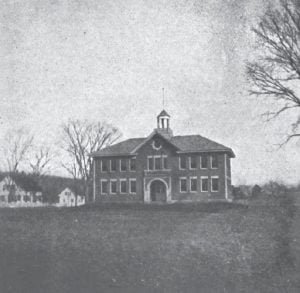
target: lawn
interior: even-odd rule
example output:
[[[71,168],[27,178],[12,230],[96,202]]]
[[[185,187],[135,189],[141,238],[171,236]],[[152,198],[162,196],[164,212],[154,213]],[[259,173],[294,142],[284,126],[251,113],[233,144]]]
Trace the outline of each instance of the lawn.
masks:
[[[299,292],[298,274],[293,263],[294,255],[290,243],[290,226],[280,226],[273,210],[269,206],[253,205],[246,206],[234,204],[212,203],[208,204],[178,204],[165,206],[157,205],[107,205],[103,206],[59,209],[53,208],[0,209],[0,292],[56,293],[121,292],[272,292]]]

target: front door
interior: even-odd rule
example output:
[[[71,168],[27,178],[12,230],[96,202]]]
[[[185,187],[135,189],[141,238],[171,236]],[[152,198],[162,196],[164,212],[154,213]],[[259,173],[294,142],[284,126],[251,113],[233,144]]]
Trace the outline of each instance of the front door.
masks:
[[[152,202],[166,202],[166,186],[162,181],[158,180],[154,180],[151,184],[150,189],[150,197]]]

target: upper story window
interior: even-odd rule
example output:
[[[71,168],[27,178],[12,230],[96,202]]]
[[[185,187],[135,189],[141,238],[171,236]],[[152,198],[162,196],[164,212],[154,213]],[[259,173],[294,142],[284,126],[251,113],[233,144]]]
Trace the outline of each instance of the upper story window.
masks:
[[[201,155],[200,158],[200,168],[203,169],[207,169],[208,167],[208,156],[206,155]]]
[[[186,157],[179,157],[179,168],[182,169],[186,169],[187,165],[186,167],[187,164],[186,163]]]
[[[120,171],[126,171],[127,167],[126,166],[126,159],[121,159],[120,162]]]
[[[168,169],[168,160],[166,155],[158,155],[154,156],[148,156],[147,160],[148,160],[147,164],[148,170],[163,170]]]
[[[161,157],[154,157],[154,166],[155,170],[158,170],[162,169],[162,163],[161,165],[162,162]]]
[[[108,170],[108,164],[107,160],[103,159],[101,161],[101,171],[103,172],[107,172]]]
[[[111,159],[110,162],[110,168],[111,172],[112,172],[116,171],[117,167],[117,163],[116,159]]]
[[[168,160],[167,156],[163,156],[163,169],[168,169]]]
[[[197,157],[195,156],[191,156],[189,159],[190,169],[196,169],[197,167]]]
[[[131,158],[129,162],[130,166],[130,171],[136,171],[136,158]]]
[[[218,167],[218,156],[216,155],[212,155],[211,158],[211,168],[213,169],[217,169]]]

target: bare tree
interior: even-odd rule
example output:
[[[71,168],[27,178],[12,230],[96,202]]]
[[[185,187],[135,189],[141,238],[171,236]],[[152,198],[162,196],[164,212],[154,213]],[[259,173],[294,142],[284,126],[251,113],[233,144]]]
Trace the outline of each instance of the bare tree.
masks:
[[[88,196],[88,188],[91,177],[92,160],[90,154],[112,144],[121,137],[121,133],[117,128],[105,123],[93,123],[86,120],[82,121],[78,120],[71,120],[62,126],[63,134],[63,148],[68,154],[70,159],[69,164],[63,164],[64,168],[72,175],[74,179],[81,179],[84,184],[85,193],[86,199]]]
[[[50,147],[41,146],[34,151],[32,156],[29,161],[29,165],[34,175],[39,176],[43,175],[49,171],[50,169],[50,164],[53,159],[55,155],[52,151]]]
[[[4,159],[6,163],[8,172],[14,173],[19,171],[20,164],[24,163],[26,161],[26,157],[33,145],[34,136],[28,133],[25,128],[20,128],[20,129],[9,131],[5,135],[2,147]]]
[[[247,73],[252,85],[250,93],[276,102],[277,108],[275,111],[269,111],[264,114],[268,121],[277,117],[281,114],[287,111],[296,110],[299,114],[300,104],[299,92],[300,86],[300,6],[297,0],[280,0],[278,6],[274,5],[273,8],[270,7],[261,19],[257,28],[253,29],[261,44],[262,52],[255,62],[249,62],[247,66]],[[293,124],[292,124],[287,136],[282,144],[283,145],[295,137],[300,137],[300,114]]]

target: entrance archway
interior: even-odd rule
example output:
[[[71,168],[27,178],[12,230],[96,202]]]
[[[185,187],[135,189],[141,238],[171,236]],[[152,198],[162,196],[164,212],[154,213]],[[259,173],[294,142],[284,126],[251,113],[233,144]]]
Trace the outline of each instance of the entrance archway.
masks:
[[[157,180],[153,180],[150,185],[150,196],[151,202],[166,202],[167,200],[167,188],[165,183],[161,180],[155,179]]]

